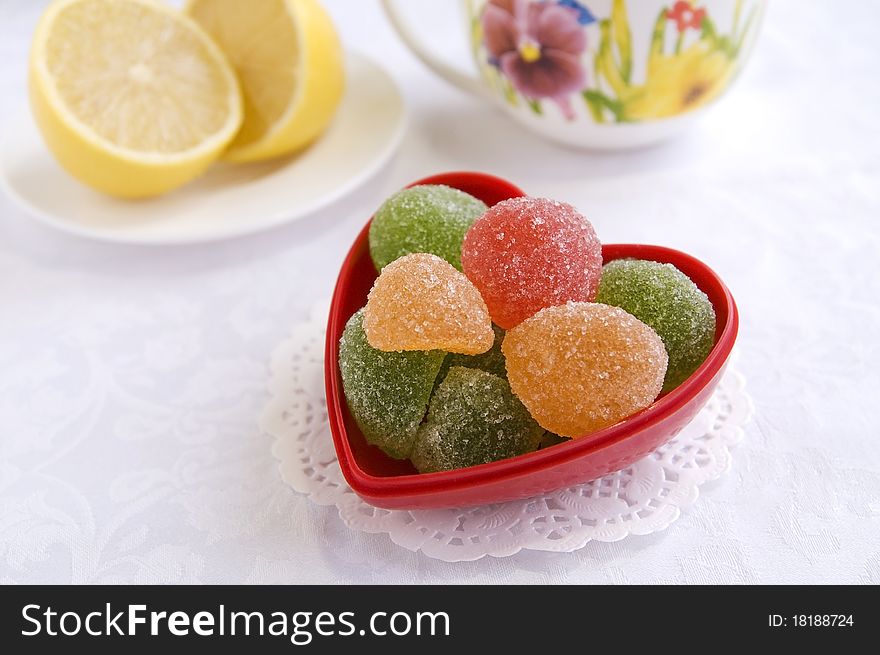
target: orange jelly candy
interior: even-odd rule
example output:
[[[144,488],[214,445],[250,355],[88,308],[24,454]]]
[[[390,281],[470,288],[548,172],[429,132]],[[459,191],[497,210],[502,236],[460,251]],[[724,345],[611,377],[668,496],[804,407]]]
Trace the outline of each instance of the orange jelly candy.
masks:
[[[487,307],[476,287],[459,271],[438,256],[424,253],[415,253],[400,258],[385,266],[370,292],[364,314],[363,327],[370,346],[383,351],[441,350],[454,353],[473,355],[484,353],[492,347],[495,336]]]
[[[651,404],[660,392],[663,385],[668,359],[662,340],[652,329],[622,309],[601,304],[581,302],[571,303],[544,309],[507,332],[502,345],[510,386],[541,427],[559,435],[577,438],[611,425]]]

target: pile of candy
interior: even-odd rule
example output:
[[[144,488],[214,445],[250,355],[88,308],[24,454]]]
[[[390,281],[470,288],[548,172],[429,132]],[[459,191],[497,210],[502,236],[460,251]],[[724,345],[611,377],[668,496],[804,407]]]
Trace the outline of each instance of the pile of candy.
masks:
[[[420,472],[442,471],[496,461],[583,436],[611,425],[650,405],[659,395],[680,385],[704,360],[714,345],[715,311],[707,296],[673,265],[630,259],[602,264],[601,245],[591,224],[569,204],[520,196],[487,208],[480,200],[449,187],[428,185],[405,189],[387,200],[375,215],[369,232],[371,257],[380,273],[363,308],[350,317],[339,344],[339,363],[348,407],[366,439],[394,458],[409,459]]]

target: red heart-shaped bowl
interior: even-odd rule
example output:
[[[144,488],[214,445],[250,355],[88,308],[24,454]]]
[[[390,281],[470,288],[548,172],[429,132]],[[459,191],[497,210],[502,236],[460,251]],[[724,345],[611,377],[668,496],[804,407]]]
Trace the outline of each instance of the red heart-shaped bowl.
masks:
[[[496,462],[446,472],[419,474],[408,461],[394,460],[367,443],[348,410],[338,364],[338,343],[345,325],[351,315],[366,304],[367,295],[377,275],[368,248],[368,223],[357,237],[342,266],[333,297],[326,336],[325,379],[329,423],[340,467],[351,488],[366,501],[381,508],[402,509],[461,507],[519,499],[568,486],[586,482],[628,466],[673,438],[706,404],[723,373],[737,335],[738,315],[734,300],[726,286],[708,266],[683,252],[659,246],[620,244],[603,245],[604,261],[631,257],[673,264],[706,293],[715,308],[717,323],[715,346],[701,366],[681,385],[641,411],[609,427],[589,435],[528,454]],[[461,172],[432,176],[412,184],[445,184],[476,196],[491,206],[505,199],[525,195],[519,188],[497,177],[479,173]]]

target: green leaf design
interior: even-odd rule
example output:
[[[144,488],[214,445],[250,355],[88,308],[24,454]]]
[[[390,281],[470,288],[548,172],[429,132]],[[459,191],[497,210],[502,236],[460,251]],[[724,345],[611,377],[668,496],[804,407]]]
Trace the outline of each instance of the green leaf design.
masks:
[[[532,112],[539,116],[543,114],[543,111],[540,102],[537,100],[529,98],[524,98],[527,105]]]
[[[605,122],[604,110],[608,111],[613,115],[615,122],[625,122],[623,105],[620,101],[610,98],[605,94],[600,91],[593,89],[584,90],[582,94],[595,120],[601,123]]]
[[[618,56],[620,74],[623,80],[628,84],[630,81],[632,70],[632,39],[626,9],[625,0],[614,0],[611,13],[611,23],[614,41],[617,50]]]
[[[602,105],[589,97],[585,91],[584,94],[584,98],[588,108],[595,123],[602,124],[606,122]]]
[[[701,26],[701,37],[712,41],[715,46],[719,48],[719,37],[714,23],[707,14],[703,19]]]
[[[511,106],[516,107],[519,105],[518,94],[508,79],[502,75],[499,76],[502,82],[502,87],[505,98]]]
[[[652,34],[648,62],[648,71],[650,72],[657,59],[661,57],[663,53],[667,15],[667,9],[663,8],[660,12],[655,22]]]

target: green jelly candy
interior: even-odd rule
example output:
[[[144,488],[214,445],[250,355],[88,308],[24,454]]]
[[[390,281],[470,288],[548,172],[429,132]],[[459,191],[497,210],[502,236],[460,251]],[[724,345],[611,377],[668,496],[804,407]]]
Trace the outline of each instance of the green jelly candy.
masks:
[[[412,452],[411,459],[416,468],[423,473],[461,468],[504,459],[536,450],[544,431],[532,418],[527,410],[513,394],[507,381],[491,373],[462,367],[452,367],[431,400],[427,421],[419,430]]]
[[[670,357],[662,391],[666,392],[675,388],[697,369],[710,352],[714,344],[716,321],[714,309],[707,296],[685,275],[672,265],[643,260],[624,259],[612,261],[604,266],[596,302],[620,307],[652,328],[661,338]]]
[[[466,193],[450,187],[439,185],[423,185],[402,190],[386,200],[376,213],[369,230],[369,242],[371,257],[378,271],[396,259],[411,253],[430,253],[440,257],[461,271],[461,247],[464,236],[473,222],[487,210],[487,206],[481,201]]]
[[[446,354],[440,351],[384,352],[370,347],[363,330],[363,310],[359,310],[349,319],[339,343],[339,365],[342,377],[344,393],[351,413],[368,442],[379,447],[391,457],[404,459],[409,458],[418,427],[422,423],[436,378]]]
[[[459,366],[476,369],[492,373],[504,379],[507,377],[504,357],[501,348],[505,333],[500,327],[492,325],[495,336],[493,346],[487,352],[477,355],[469,355],[450,353],[444,361],[434,387],[440,384],[445,378],[449,370],[454,366]]]

